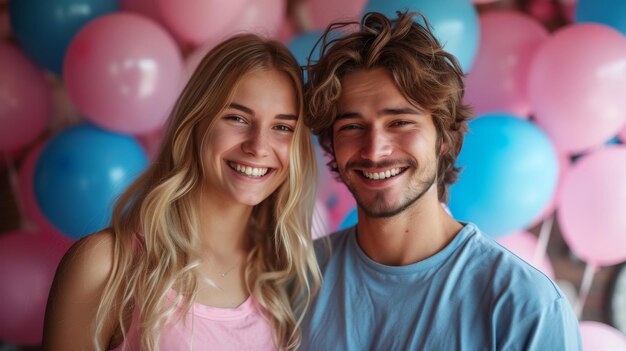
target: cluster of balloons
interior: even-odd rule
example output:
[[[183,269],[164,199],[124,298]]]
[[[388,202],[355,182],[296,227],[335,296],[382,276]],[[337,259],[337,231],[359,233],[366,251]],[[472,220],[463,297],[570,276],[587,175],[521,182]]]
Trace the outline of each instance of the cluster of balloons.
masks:
[[[550,34],[535,18],[520,12],[501,10],[478,13],[476,6],[498,0],[307,0],[300,19],[307,31],[299,32],[291,19],[285,17],[287,0],[45,0],[14,0],[9,2],[10,29],[19,47],[0,42],[0,152],[10,155],[25,149],[18,176],[20,204],[32,227],[0,236],[0,288],[5,299],[0,304],[0,339],[20,344],[35,344],[40,341],[44,298],[61,255],[71,242],[108,225],[114,200],[145,169],[159,142],[162,127],[178,94],[202,56],[224,38],[237,32],[252,31],[284,41],[301,64],[305,65],[325,26],[337,20],[357,21],[366,12],[375,11],[394,16],[397,10],[423,13],[443,47],[457,57],[466,75],[466,102],[473,105],[477,118],[471,122],[457,165],[464,168],[459,181],[450,189],[450,211],[458,220],[475,222],[486,232],[553,278],[549,260],[537,256],[537,240],[525,229],[556,212],[565,239],[576,255],[595,267],[626,261],[626,222],[619,212],[626,198],[626,150],[623,145],[605,145],[606,139],[626,137],[626,99],[620,98],[626,82],[626,2],[619,0],[579,0],[574,22]],[[315,237],[354,225],[358,220],[355,201],[346,187],[327,170],[326,158],[317,146],[321,184],[314,216],[313,232]],[[70,101],[85,121],[52,135],[47,134],[54,103],[51,82],[62,82]],[[583,330],[584,345],[609,340],[607,327],[590,325]],[[21,281],[38,270],[38,280]],[[309,58],[317,61],[318,50]]]
[[[546,218],[555,218],[569,248],[593,270],[626,261],[626,223],[621,208],[626,199],[626,147],[622,143],[626,138],[626,101],[621,95],[626,82],[626,3],[622,1],[598,0],[579,0],[573,22],[550,34],[533,17],[513,11],[489,11],[480,16],[480,42],[478,52],[467,78],[466,99],[474,108],[477,116],[472,122],[456,166],[463,168],[459,181],[451,187],[450,208],[455,218],[475,222],[490,235],[549,276],[554,274],[549,262],[543,255],[535,236],[524,230]],[[626,349],[626,339],[622,333],[605,324],[593,322],[580,322],[584,349]]]
[[[623,134],[626,127],[626,100],[620,96],[626,83],[626,45],[625,26],[619,19],[626,18],[626,3],[618,1],[581,1],[578,5],[575,23],[568,24],[550,35],[530,16],[510,11],[492,11],[480,16],[481,38],[477,56],[467,78],[467,101],[475,108],[478,118],[472,121],[457,165],[464,168],[458,183],[451,188],[450,208],[457,218],[477,222],[490,236],[501,237],[524,229],[555,211],[566,241],[577,256],[594,266],[613,265],[626,260],[626,223],[619,214],[626,193],[619,190],[626,187],[624,147],[620,141],[607,145],[606,141]]]

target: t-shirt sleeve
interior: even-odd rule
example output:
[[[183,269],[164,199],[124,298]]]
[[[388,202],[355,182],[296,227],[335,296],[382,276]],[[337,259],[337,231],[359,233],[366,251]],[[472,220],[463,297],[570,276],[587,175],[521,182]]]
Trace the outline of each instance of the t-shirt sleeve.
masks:
[[[578,351],[582,350],[582,345],[578,322],[568,301],[561,295],[549,305],[545,306],[533,313],[530,313],[516,321],[511,321],[510,329],[503,337],[497,348],[499,350],[525,350]]]

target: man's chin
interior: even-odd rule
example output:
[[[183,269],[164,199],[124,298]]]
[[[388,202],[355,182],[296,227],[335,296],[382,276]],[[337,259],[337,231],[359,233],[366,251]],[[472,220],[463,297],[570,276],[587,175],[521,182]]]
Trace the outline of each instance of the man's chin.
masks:
[[[371,202],[361,201],[357,201],[359,208],[367,217],[374,218],[387,218],[392,217],[398,214],[403,211],[407,207],[402,205],[394,204],[382,204],[375,200]]]

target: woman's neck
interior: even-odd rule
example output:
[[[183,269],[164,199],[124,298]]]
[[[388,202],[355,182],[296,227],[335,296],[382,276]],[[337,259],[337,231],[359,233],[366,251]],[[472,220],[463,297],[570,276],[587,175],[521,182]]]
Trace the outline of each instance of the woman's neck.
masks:
[[[248,251],[249,241],[247,230],[253,207],[239,204],[233,205],[225,204],[205,196],[200,196],[198,200],[198,220],[201,245],[213,254],[219,254],[225,256],[230,256]]]
[[[200,248],[202,259],[200,266],[200,284],[196,299],[198,303],[214,307],[231,308],[237,307],[248,297],[249,293],[246,288],[245,277],[245,270],[248,253],[250,249],[250,239],[248,231],[248,225],[253,207],[238,204],[232,205],[207,196],[198,198],[198,217]]]

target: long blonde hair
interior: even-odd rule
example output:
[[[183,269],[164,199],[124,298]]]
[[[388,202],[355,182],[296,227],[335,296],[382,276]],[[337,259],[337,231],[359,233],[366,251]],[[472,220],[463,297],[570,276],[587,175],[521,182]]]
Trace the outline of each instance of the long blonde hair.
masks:
[[[199,214],[193,204],[192,197],[201,188],[203,176],[201,149],[216,119],[231,101],[236,87],[244,75],[255,70],[270,69],[286,73],[291,79],[297,96],[299,116],[292,141],[288,178],[271,196],[254,207],[250,220],[251,248],[245,270],[246,287],[263,309],[273,328],[275,343],[279,349],[296,350],[300,342],[299,325],[303,314],[320,282],[320,274],[312,248],[310,229],[314,204],[316,179],[315,156],[309,131],[302,118],[303,106],[302,73],[294,58],[282,44],[247,34],[234,37],[220,44],[204,57],[179,98],[172,112],[158,155],[151,165],[120,198],[114,211],[111,227],[115,238],[113,267],[97,312],[94,339],[95,344],[112,312],[115,316],[118,329],[124,339],[128,337],[130,313],[138,313],[137,327],[141,349],[158,350],[158,334],[166,320],[174,314],[176,306],[182,306],[180,316],[186,314],[195,300],[198,288],[198,277],[195,273],[201,259],[195,249],[199,246],[198,222]],[[177,303],[166,305],[166,295],[174,287],[178,293]]]

